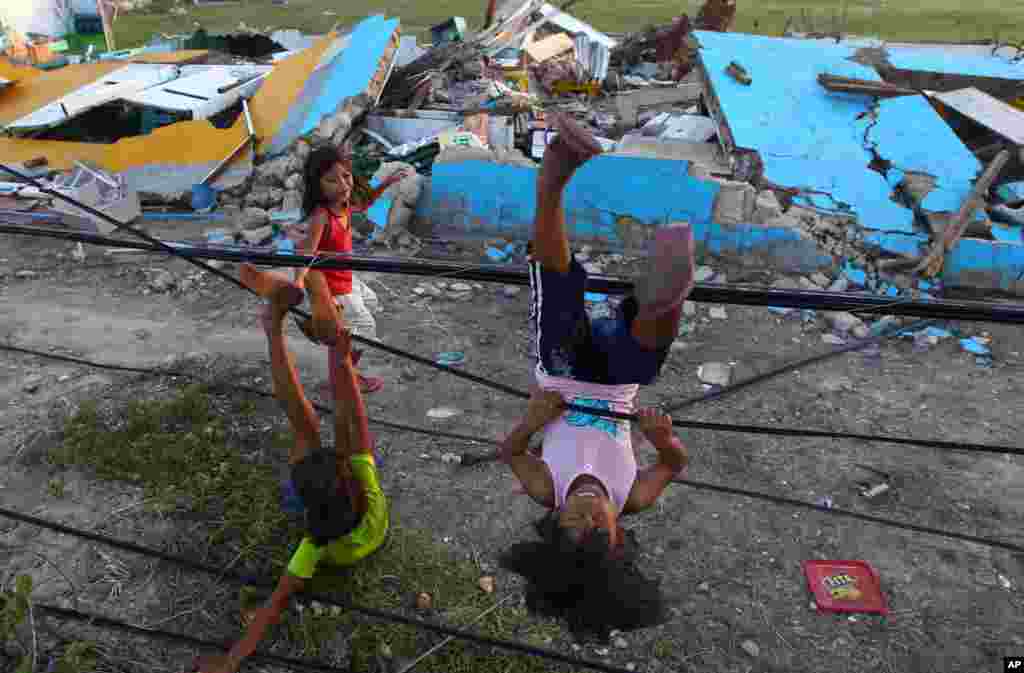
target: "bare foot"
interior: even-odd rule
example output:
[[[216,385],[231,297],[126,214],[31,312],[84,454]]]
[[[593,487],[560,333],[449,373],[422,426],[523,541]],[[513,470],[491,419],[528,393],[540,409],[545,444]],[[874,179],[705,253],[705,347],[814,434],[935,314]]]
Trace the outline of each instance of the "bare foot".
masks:
[[[543,158],[539,181],[543,189],[558,189],[564,186],[578,168],[595,155],[602,153],[602,149],[590,133],[568,117],[553,112],[550,116],[552,126],[559,134],[547,147]]]

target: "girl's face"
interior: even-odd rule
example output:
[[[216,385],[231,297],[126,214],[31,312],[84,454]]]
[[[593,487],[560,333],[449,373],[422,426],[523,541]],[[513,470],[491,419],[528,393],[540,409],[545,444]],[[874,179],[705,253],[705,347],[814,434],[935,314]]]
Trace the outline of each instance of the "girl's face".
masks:
[[[345,202],[348,201],[352,191],[353,184],[352,175],[341,162],[332,165],[320,178],[320,185],[321,191],[326,201],[333,203]]]
[[[568,496],[559,514],[559,524],[565,531],[570,540],[578,544],[592,530],[597,528],[609,531],[612,547],[617,546],[619,539],[616,510],[610,500],[589,486],[577,488],[574,493]]]

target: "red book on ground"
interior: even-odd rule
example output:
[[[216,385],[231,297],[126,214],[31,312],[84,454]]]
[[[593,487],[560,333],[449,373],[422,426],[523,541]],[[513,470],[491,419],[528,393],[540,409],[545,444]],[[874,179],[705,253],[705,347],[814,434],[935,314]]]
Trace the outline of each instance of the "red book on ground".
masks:
[[[887,615],[889,611],[886,599],[881,590],[879,576],[867,562],[843,560],[837,561],[816,560],[802,562],[810,590],[814,596],[818,609],[823,611],[871,613]]]

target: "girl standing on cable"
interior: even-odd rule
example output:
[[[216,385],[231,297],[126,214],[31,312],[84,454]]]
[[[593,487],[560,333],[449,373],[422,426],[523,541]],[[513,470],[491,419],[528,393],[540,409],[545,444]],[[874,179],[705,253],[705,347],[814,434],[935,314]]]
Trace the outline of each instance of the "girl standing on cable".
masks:
[[[642,577],[635,568],[636,545],[619,523],[620,517],[650,508],[673,478],[683,475],[689,461],[687,449],[673,434],[670,418],[651,409],[640,410],[640,430],[659,452],[658,463],[638,471],[629,423],[564,409],[564,403],[622,413],[633,413],[638,389],[655,381],[678,332],[682,303],[693,287],[694,241],[689,225],[660,227],[653,242],[646,276],[637,279],[634,292],[612,318],[590,320],[583,301],[588,274],[570,251],[562,203],[564,189],[577,169],[602,150],[588,133],[566,117],[554,116],[558,136],[546,149],[537,181],[537,204],[529,269],[532,292],[531,316],[536,337],[537,387],[522,421],[503,443],[502,456],[531,498],[550,511],[537,526],[544,542],[517,544],[502,556],[502,565],[529,580],[528,604],[546,615],[566,617],[575,633],[595,632],[605,637],[612,628],[623,630],[654,625],[663,619],[663,604],[657,584]],[[529,451],[529,439],[543,432],[540,454]]]
[[[365,200],[355,200],[356,180],[352,173],[352,162],[335,148],[320,148],[311,152],[304,168],[304,191],[302,207],[303,222],[297,232],[301,239],[297,247],[297,254],[308,255],[352,253],[353,243],[351,219],[352,212],[365,212],[392,185],[406,177],[406,171],[398,171],[384,180],[380,186],[372,190],[360,179],[360,192],[369,194]],[[369,306],[379,305],[375,293],[349,270],[321,270],[335,302],[342,311],[343,320],[355,335],[377,340],[376,323]],[[376,392],[384,385],[382,379],[364,376],[357,371],[357,379],[364,394]],[[294,281],[303,290],[309,268],[300,268],[295,271]],[[352,350],[353,367],[359,364],[363,350]],[[333,389],[335,373],[332,367],[329,371],[331,389]],[[326,319],[316,313],[316,306],[312,305],[315,318]],[[338,359],[331,355],[330,362]]]

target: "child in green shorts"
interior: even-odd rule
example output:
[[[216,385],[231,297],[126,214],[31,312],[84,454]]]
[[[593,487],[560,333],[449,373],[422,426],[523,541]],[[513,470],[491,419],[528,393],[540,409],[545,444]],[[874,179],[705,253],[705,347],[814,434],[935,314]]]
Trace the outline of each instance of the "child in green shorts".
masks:
[[[241,281],[272,302],[267,330],[275,393],[285,407],[295,435],[295,443],[289,455],[291,485],[305,512],[307,532],[266,606],[255,609],[246,615],[247,627],[244,637],[225,655],[199,657],[194,668],[202,673],[236,673],[245,658],[252,654],[270,626],[278,622],[292,595],[302,590],[321,562],[339,566],[352,565],[383,545],[389,526],[388,504],[380,486],[365,408],[351,358],[351,338],[335,312],[333,320],[318,313],[318,320],[313,321],[310,337],[329,345],[337,361],[329,363],[337,373],[334,384],[336,441],[334,449],[321,446],[319,419],[303,391],[287,349],[284,321],[289,308],[302,302],[304,294],[288,277],[272,272],[261,272],[246,263],[241,270]],[[319,271],[311,271],[305,284],[317,306],[332,306],[326,281]]]

